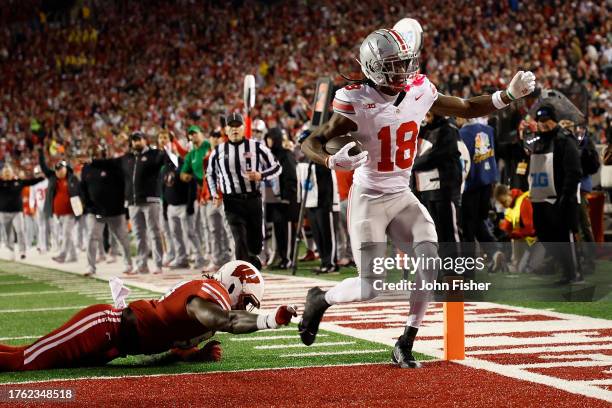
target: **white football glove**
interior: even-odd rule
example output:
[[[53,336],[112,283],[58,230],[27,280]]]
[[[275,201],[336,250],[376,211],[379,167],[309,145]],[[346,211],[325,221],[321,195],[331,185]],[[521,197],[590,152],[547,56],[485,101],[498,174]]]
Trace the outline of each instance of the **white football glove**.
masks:
[[[507,94],[510,99],[513,100],[519,99],[528,95],[534,91],[536,83],[535,76],[531,71],[523,72],[525,71],[518,71],[513,78],[510,83],[506,91]]]
[[[353,170],[359,167],[367,162],[368,156],[368,151],[363,151],[357,155],[351,156],[348,154],[349,150],[357,144],[354,142],[348,143],[337,152],[333,155],[328,157],[327,162],[327,167],[331,169],[345,170],[346,171]]]

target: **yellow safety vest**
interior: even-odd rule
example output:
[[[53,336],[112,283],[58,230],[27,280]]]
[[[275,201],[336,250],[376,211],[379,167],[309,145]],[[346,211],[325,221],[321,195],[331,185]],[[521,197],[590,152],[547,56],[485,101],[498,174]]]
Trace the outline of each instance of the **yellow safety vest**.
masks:
[[[513,230],[520,227],[521,211],[520,211],[522,203],[525,198],[529,196],[529,191],[522,193],[516,200],[513,207],[505,210],[504,218],[511,223]],[[533,237],[524,237],[529,246],[533,245],[537,239]]]

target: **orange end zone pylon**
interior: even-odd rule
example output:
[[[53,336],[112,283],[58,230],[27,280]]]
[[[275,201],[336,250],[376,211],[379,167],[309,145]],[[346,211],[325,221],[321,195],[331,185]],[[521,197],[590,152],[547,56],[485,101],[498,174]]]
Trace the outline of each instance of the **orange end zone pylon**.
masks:
[[[444,302],[443,306],[444,320],[444,360],[461,360],[465,359],[465,347],[464,324],[464,302],[459,302],[454,301],[450,302]]]

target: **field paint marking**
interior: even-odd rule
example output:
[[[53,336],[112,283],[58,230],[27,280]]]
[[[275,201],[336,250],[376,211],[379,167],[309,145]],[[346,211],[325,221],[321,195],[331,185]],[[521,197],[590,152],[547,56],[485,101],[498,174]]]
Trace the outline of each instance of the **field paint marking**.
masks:
[[[604,367],[608,366],[612,367],[612,360],[606,361],[567,361],[557,362],[541,363],[519,364],[514,365],[519,368],[525,369],[536,368],[548,368],[571,367],[593,367],[600,366]]]
[[[218,370],[206,372],[192,372],[165,374],[147,374],[116,376],[89,376],[66,378],[60,378],[43,380],[27,381],[17,381],[0,383],[0,386],[24,384],[31,384],[48,383],[60,381],[104,380],[131,379],[140,379],[148,377],[179,377],[189,375],[211,375],[227,373],[240,373],[266,371],[285,370],[297,370],[313,368],[340,367],[355,366],[378,365],[388,365],[388,362],[372,363],[373,362],[365,363],[331,364],[323,364],[309,365],[297,367],[260,368],[228,370]],[[424,361],[426,363],[440,361],[440,359],[433,359]],[[112,368],[112,365],[107,366]]]
[[[64,294],[69,291],[63,290],[48,290],[50,291],[30,292],[20,292],[2,293],[1,292],[0,297],[23,296],[37,295],[46,294]]]
[[[300,337],[296,334],[297,335],[290,335],[268,336],[243,337],[230,338],[230,341],[237,342],[259,341],[268,340],[272,340],[297,339]],[[325,337],[330,336],[327,334],[318,334],[317,337]]]
[[[337,342],[327,342],[315,343],[310,346],[305,346],[307,345],[301,343],[299,344],[277,345],[271,345],[255,346],[254,348],[259,350],[270,349],[296,348],[313,347],[337,346],[347,345],[351,345],[357,343],[354,341],[339,341]]]
[[[20,281],[0,281],[0,286],[16,285],[21,284],[29,284],[38,283],[31,280],[24,280]]]
[[[0,341],[14,340],[31,339],[37,339],[41,337],[42,337],[42,335],[40,336],[28,336],[10,337],[0,337]]]
[[[512,365],[503,365],[483,360],[473,359],[468,359],[461,361],[455,361],[458,363],[470,367],[478,369],[482,369],[508,377],[545,385],[564,390],[569,392],[603,400],[605,401],[612,402],[612,392],[587,383],[553,377],[525,370]]]
[[[307,357],[324,356],[347,355],[366,354],[370,354],[390,351],[387,349],[370,349],[368,350],[341,351],[329,352],[320,352],[300,353],[296,353],[280,355],[279,357]]]
[[[592,344],[584,343],[579,345],[557,346],[529,347],[510,349],[496,349],[488,350],[466,351],[466,355],[473,356],[495,354],[528,354],[535,353],[558,352],[581,351],[594,350],[611,349],[612,347],[610,344]],[[610,340],[602,340],[606,342]]]
[[[70,310],[74,310],[81,309],[92,305],[79,305],[77,306],[67,306],[59,307],[43,308],[21,309],[0,309],[0,313],[12,313],[33,312],[49,311]]]

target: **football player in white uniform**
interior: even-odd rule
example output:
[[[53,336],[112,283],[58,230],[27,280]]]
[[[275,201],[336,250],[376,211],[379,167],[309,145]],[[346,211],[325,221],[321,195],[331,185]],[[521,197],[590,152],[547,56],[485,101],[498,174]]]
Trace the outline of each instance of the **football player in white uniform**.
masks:
[[[325,293],[318,286],[309,290],[299,330],[302,341],[308,346],[313,343],[325,310],[334,304],[369,300],[376,296],[372,281],[382,277],[372,273],[372,260],[376,257],[385,257],[386,237],[390,237],[395,246],[418,257],[437,257],[437,237],[434,224],[427,211],[410,190],[409,185],[412,164],[416,154],[419,126],[429,110],[438,115],[472,118],[485,116],[531,93],[535,87],[535,76],[530,72],[518,71],[506,90],[467,99],[441,95],[426,77],[418,74],[419,64],[418,58],[422,43],[422,28],[415,19],[403,19],[392,29],[379,29],[368,35],[360,47],[359,63],[366,78],[338,90],[333,101],[334,113],[328,122],[316,129],[302,144],[302,150],[308,158],[331,169],[354,170],[354,183],[349,197],[348,220],[353,253],[360,277],[346,279]],[[412,355],[413,342],[427,308],[431,292],[412,292],[408,320],[404,333],[396,343],[392,356],[393,362],[403,368],[421,366]],[[348,152],[356,143],[350,143],[333,155],[326,154],[323,147],[327,140],[349,133],[363,144],[363,152],[352,156]],[[434,281],[438,272],[434,269],[420,268],[416,272],[415,287],[420,289],[422,281]]]

